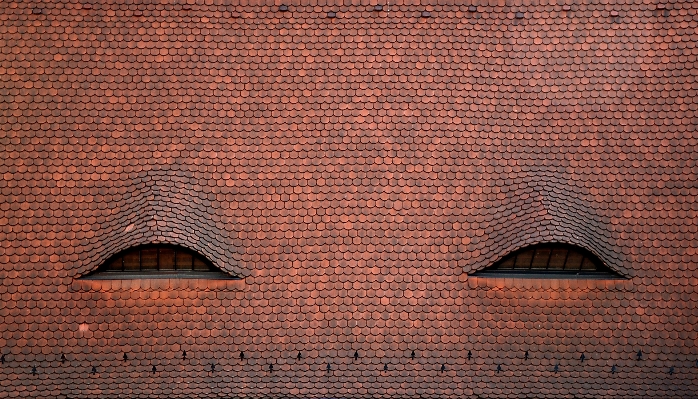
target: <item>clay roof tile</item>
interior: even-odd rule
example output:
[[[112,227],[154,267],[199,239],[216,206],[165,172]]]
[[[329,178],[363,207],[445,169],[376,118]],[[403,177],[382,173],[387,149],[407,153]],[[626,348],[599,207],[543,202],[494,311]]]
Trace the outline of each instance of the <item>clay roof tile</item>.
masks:
[[[1,392],[39,395],[184,397],[247,396],[428,396],[625,396],[690,397],[698,388],[692,314],[694,294],[695,188],[694,78],[695,4],[642,0],[585,2],[417,1],[351,3],[330,1],[91,2],[58,0],[40,3],[17,2],[0,10],[0,91],[4,99],[0,128],[0,254]],[[78,279],[121,250],[149,242],[187,246],[243,280],[231,285],[205,280],[114,280],[89,285]],[[552,241],[577,245],[594,253],[625,280],[487,279],[468,275],[525,246]]]

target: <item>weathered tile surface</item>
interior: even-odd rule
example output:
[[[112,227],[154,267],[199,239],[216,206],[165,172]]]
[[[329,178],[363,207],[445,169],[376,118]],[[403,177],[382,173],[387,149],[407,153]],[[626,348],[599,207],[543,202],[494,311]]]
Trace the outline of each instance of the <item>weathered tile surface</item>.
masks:
[[[698,306],[696,99],[698,3],[689,1],[626,0],[538,1],[234,1],[45,1],[0,1],[0,354],[0,397],[324,397],[694,397],[698,389]],[[124,247],[151,242],[178,243],[200,252],[221,268],[245,277],[243,283],[157,281],[85,283],[75,280]],[[615,281],[482,279],[467,276],[523,245],[560,240],[588,248],[627,279]]]

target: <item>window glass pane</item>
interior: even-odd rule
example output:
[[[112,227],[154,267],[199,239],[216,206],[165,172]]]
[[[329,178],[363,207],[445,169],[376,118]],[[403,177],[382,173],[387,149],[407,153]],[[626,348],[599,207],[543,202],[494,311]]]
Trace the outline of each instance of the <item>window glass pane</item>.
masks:
[[[568,258],[565,266],[565,270],[579,270],[581,265],[584,258],[584,257],[581,253],[571,251],[568,256]]]
[[[596,270],[596,267],[593,262],[589,259],[585,257],[581,267],[582,270]]]
[[[512,269],[514,265],[515,259],[515,257],[510,257],[506,259],[498,265],[497,269]]]
[[[520,252],[516,258],[515,268],[518,269],[529,269],[531,264],[531,262],[533,255],[533,250],[527,250],[529,251]]]
[[[159,270],[174,270],[175,258],[175,253],[174,249],[170,248],[159,248]]]
[[[568,251],[567,249],[553,249],[551,255],[549,265],[549,269],[554,270],[563,270]]]
[[[140,259],[139,255],[140,251],[133,251],[135,252],[130,252],[124,255],[123,260],[124,258],[124,270],[129,270],[131,271],[136,270],[140,270]]]
[[[552,251],[548,248],[538,248],[535,252],[535,254],[533,258],[532,269],[546,269],[548,266],[548,260]]]
[[[194,262],[194,270],[202,271],[206,271],[210,269],[209,268],[207,264],[197,257],[195,257]]]
[[[598,258],[586,250],[569,244],[549,242],[530,246],[511,253],[493,265],[472,274],[486,276],[500,273],[504,276],[513,271],[512,276],[524,275],[523,271],[530,271],[532,276],[539,277],[546,273],[551,278],[563,278],[567,276],[571,278],[583,278],[587,276],[591,278],[601,278],[605,275],[620,277],[617,273],[604,266]]]
[[[123,257],[119,257],[115,259],[107,266],[106,270],[111,271],[120,271],[123,269],[122,258]]]
[[[192,255],[186,252],[179,250],[176,254],[176,258],[177,270],[192,270]]]
[[[150,244],[146,245],[133,247],[120,253],[109,259],[96,270],[85,278],[107,279],[116,278],[113,273],[124,272],[122,278],[130,279],[147,278],[169,278],[169,273],[179,274],[181,278],[238,278],[216,268],[204,257],[186,248],[168,244],[158,245]],[[168,271],[165,275],[156,272],[159,271]],[[195,271],[200,273],[186,273]]]
[[[141,262],[142,270],[157,270],[158,268],[157,259],[158,261],[158,252],[157,248],[150,248],[146,249],[141,249]]]

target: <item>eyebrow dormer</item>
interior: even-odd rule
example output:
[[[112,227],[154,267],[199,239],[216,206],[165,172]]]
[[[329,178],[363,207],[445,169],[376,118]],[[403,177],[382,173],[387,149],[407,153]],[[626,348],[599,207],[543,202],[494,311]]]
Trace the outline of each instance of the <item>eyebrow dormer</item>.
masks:
[[[623,277],[608,267],[595,255],[586,249],[573,245],[561,243],[544,243],[526,247],[508,254],[491,266],[474,273],[473,276],[548,278],[621,278]]]
[[[238,276],[231,275],[214,266],[211,262],[199,253],[180,246],[165,244],[149,244],[129,248],[111,257],[94,272],[83,278],[96,280],[111,279],[169,278],[226,279],[239,279]]]

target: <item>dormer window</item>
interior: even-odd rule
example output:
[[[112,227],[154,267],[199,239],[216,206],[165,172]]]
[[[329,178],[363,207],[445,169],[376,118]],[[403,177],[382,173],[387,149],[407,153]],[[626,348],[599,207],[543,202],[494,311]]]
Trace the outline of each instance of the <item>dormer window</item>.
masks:
[[[93,273],[84,278],[89,279],[123,279],[146,278],[194,278],[217,279],[237,279],[238,277],[229,274],[217,268],[203,256],[193,251],[183,247],[165,244],[152,244],[130,248],[115,255],[109,259]]]
[[[523,248],[507,255],[493,265],[473,274],[474,276],[513,277],[522,277],[543,278],[547,277],[560,278],[620,278],[621,276],[608,267],[596,256],[589,251],[577,246],[560,243],[544,243]]]

